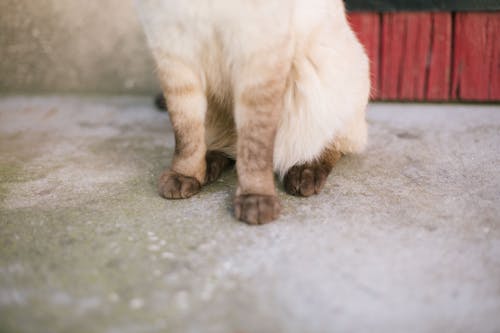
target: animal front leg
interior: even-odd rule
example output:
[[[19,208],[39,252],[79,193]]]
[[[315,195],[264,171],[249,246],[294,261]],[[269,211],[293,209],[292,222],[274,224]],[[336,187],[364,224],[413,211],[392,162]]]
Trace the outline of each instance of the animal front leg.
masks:
[[[238,176],[238,187],[234,203],[235,217],[250,224],[263,224],[278,218],[281,208],[276,192],[274,181],[273,163],[274,143],[279,121],[283,107],[283,97],[285,85],[285,81],[279,73],[272,73],[271,76],[262,76],[258,81],[251,84],[245,85],[238,97],[235,110],[238,137],[237,144],[237,160],[236,164]]]
[[[274,124],[261,124],[260,126],[253,122],[251,122],[238,131],[238,148],[237,157],[238,187],[234,203],[235,216],[239,219],[250,224],[263,224],[278,218],[281,208],[276,192],[274,181],[273,164],[273,150],[274,138],[276,129]]]
[[[167,102],[168,111],[174,132],[175,138],[175,150],[171,166],[163,172],[159,180],[159,191],[162,196],[168,199],[176,199],[187,198],[199,192],[206,179],[206,159],[205,127],[204,125],[207,102],[199,77],[187,66],[178,60],[168,58],[158,62],[160,79]]]

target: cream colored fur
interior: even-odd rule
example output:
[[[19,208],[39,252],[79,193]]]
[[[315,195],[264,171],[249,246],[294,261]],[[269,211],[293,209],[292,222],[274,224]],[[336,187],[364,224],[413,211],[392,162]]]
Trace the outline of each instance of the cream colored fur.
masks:
[[[235,98],[245,86],[258,85],[261,76],[254,59],[270,59],[262,67],[262,71],[270,71],[265,65],[275,63],[282,58],[285,65],[289,60],[287,85],[284,100],[284,111],[280,119],[274,150],[274,169],[282,177],[292,165],[310,161],[318,157],[325,147],[333,144],[343,153],[359,152],[365,146],[367,135],[365,112],[369,91],[368,60],[362,47],[355,37],[345,18],[344,6],[341,0],[136,0],[137,9],[161,73],[172,86],[192,84],[200,87],[204,94],[193,99],[188,118],[205,119],[207,128],[206,132],[208,149],[221,150],[235,157],[236,132],[233,123],[237,127],[252,115],[235,108]]]

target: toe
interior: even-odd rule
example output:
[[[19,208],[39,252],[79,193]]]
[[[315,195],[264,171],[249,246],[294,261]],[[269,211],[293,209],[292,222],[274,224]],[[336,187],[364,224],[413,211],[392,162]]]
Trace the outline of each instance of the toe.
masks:
[[[302,172],[300,182],[300,194],[305,197],[307,197],[313,195],[315,191],[315,175],[313,170],[308,168],[304,168]]]
[[[295,166],[289,170],[285,176],[283,181],[284,183],[284,187],[286,192],[292,195],[299,195],[300,191],[300,173],[301,171],[299,167]]]

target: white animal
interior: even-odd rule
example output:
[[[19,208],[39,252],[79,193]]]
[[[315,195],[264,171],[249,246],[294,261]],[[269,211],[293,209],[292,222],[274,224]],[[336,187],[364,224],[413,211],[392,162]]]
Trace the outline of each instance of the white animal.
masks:
[[[368,59],[347,21],[342,0],[135,0],[136,6],[157,65],[176,139],[176,150],[171,167],[164,172],[160,179],[160,193],[167,198],[185,198],[197,193],[202,185],[217,178],[231,159],[235,159],[238,175],[238,188],[235,200],[235,214],[240,219],[253,224],[264,223],[277,218],[280,208],[274,184],[273,170],[284,180],[287,193],[308,196],[319,192],[334,164],[342,154],[362,151],[367,139],[365,112],[370,90]]]

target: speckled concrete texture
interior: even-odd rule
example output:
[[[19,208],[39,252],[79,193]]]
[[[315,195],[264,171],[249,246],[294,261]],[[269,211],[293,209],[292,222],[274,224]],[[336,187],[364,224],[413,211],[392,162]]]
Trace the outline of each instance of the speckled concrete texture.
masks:
[[[93,1],[73,0],[69,1],[53,0],[1,0],[0,8],[0,92],[67,92],[79,93],[83,92],[102,93],[149,93],[158,91],[153,62],[142,31],[130,0],[107,0]]]
[[[195,197],[184,201],[166,201],[156,194],[156,178],[167,164],[173,150],[173,137],[166,114],[153,110],[151,99],[139,97],[94,98],[58,97],[33,98],[21,97],[0,97],[0,332],[228,332],[232,333],[337,332],[500,332],[500,107],[492,106],[375,104],[369,107],[370,144],[365,154],[341,159],[321,195],[303,200],[280,193],[284,208],[282,217],[275,223],[254,228],[233,220],[230,202],[235,189],[235,171],[230,171]]]

